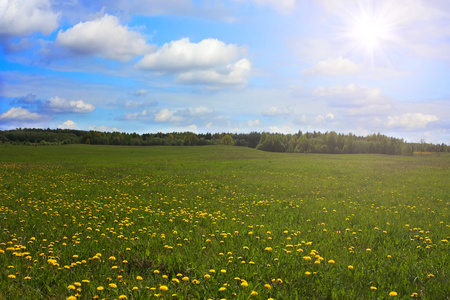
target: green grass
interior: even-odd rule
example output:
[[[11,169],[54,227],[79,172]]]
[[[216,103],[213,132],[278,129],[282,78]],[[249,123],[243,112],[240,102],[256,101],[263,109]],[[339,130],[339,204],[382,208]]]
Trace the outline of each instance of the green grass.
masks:
[[[450,299],[450,225],[449,210],[450,155],[414,156],[286,154],[264,152],[248,148],[219,146],[191,147],[126,147],[70,145],[49,147],[1,146],[0,154],[0,299],[62,299],[71,296],[81,299],[120,299],[146,299],[156,297],[180,299],[389,299],[392,291],[397,299],[410,299],[412,294],[420,299]]]

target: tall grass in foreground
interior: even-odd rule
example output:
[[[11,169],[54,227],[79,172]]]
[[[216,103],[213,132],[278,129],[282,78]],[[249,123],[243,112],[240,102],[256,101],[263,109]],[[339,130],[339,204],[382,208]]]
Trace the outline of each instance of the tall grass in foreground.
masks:
[[[181,299],[398,299],[450,299],[450,228],[449,208],[450,156],[409,157],[369,155],[314,155],[278,154],[237,147],[102,147],[77,145],[60,147],[0,147],[0,299],[146,299],[155,297]]]

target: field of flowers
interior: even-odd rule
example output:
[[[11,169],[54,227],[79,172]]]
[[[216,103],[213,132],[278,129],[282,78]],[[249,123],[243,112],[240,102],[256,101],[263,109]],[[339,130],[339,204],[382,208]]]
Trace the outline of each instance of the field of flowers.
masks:
[[[33,147],[17,146],[0,147],[0,299],[146,299],[158,297],[168,299],[450,299],[450,155],[405,157],[374,155],[317,155],[268,153],[248,148],[219,146],[191,147],[126,147],[72,145],[66,146]]]

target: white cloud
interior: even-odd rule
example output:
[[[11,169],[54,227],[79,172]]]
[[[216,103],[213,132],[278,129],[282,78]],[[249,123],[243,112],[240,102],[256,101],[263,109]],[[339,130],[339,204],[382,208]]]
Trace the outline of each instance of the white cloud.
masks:
[[[246,85],[250,77],[251,69],[251,62],[244,58],[233,64],[229,64],[220,70],[215,69],[194,71],[182,73],[176,77],[179,82],[193,84],[204,84],[213,87],[217,85],[234,86],[242,86]]]
[[[44,109],[55,113],[87,113],[91,112],[95,109],[94,105],[86,103],[82,100],[70,101],[56,96],[49,99],[43,106]]]
[[[255,119],[257,120],[252,121],[254,120],[250,120],[247,122],[248,126],[252,127],[255,126],[259,125],[260,123],[259,119]]]
[[[20,36],[29,35],[35,32],[40,32],[47,35],[54,31],[58,26],[58,22],[59,14],[52,11],[49,0],[2,0],[0,3],[0,35],[15,36]]]
[[[65,31],[59,31],[56,40],[57,45],[65,47],[77,54],[84,55],[93,55],[102,57],[108,59],[122,61],[128,61],[136,56],[142,55],[147,52],[152,50],[152,46],[148,45],[143,37],[140,33],[120,24],[117,17],[106,14],[102,18],[94,20],[79,23]]]
[[[350,74],[354,74],[358,73],[362,71],[362,66],[357,64],[346,58],[339,57],[335,59],[330,58],[326,60],[320,61],[312,68],[303,70],[301,74],[310,75],[327,75],[334,76]]]
[[[147,95],[148,91],[144,89],[139,89],[141,90],[134,91],[131,93],[135,96],[140,97],[138,96],[143,96]]]
[[[16,121],[31,122],[36,121],[40,121],[42,118],[42,116],[36,113],[33,113],[26,109],[19,107],[14,107],[12,108],[6,112],[0,115],[0,121],[9,121],[7,122]]]
[[[232,61],[235,61],[245,53],[245,48],[237,46],[233,44],[227,44],[216,39],[205,39],[198,43],[191,43],[187,37],[177,41],[173,41],[164,45],[155,53],[148,54],[140,61],[135,66],[141,69],[145,69],[163,72],[178,72],[189,71],[197,69],[208,69],[227,64]]]
[[[208,108],[203,106],[198,106],[200,107],[193,108],[189,108],[189,114],[196,117],[211,114],[213,112],[212,110]]]
[[[94,125],[88,127],[89,129],[90,130],[102,132],[118,132],[119,130],[117,128],[113,127],[113,128],[103,125],[100,126]]]
[[[415,129],[424,129],[429,123],[434,122],[440,120],[437,116],[429,114],[416,113],[412,114],[411,113],[407,113],[400,116],[389,116],[387,124],[388,127],[398,127],[410,130]]]
[[[79,129],[79,126],[74,122],[70,120],[65,121],[64,123],[57,125],[57,128],[64,129]]]
[[[174,112],[172,112],[167,109],[162,109],[161,111],[156,114],[154,120],[157,122],[171,122],[180,121],[181,119],[180,117],[176,116],[174,116]]]
[[[146,111],[145,108],[143,111],[134,113],[124,113],[125,119],[130,120],[147,119],[148,119],[147,109]]]
[[[292,109],[288,108],[281,108],[276,106],[272,106],[264,112],[265,115],[272,116],[280,116],[285,115],[291,113],[292,113]]]
[[[163,73],[169,73],[176,74],[177,81],[183,83],[198,84],[202,84],[210,86],[223,85],[241,86],[246,84],[249,80],[251,69],[251,64],[249,60],[243,57],[246,53],[246,48],[231,44],[227,44],[216,39],[205,39],[197,43],[193,43],[187,38],[176,41],[173,41],[162,46],[158,51],[148,54],[134,66],[139,69],[148,70]]]

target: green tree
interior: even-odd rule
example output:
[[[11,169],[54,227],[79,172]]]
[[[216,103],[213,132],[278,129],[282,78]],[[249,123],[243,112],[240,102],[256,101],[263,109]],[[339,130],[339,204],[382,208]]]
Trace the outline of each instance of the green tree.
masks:
[[[228,145],[233,146],[234,144],[233,138],[228,134],[224,135],[221,139],[220,144],[223,145]]]

